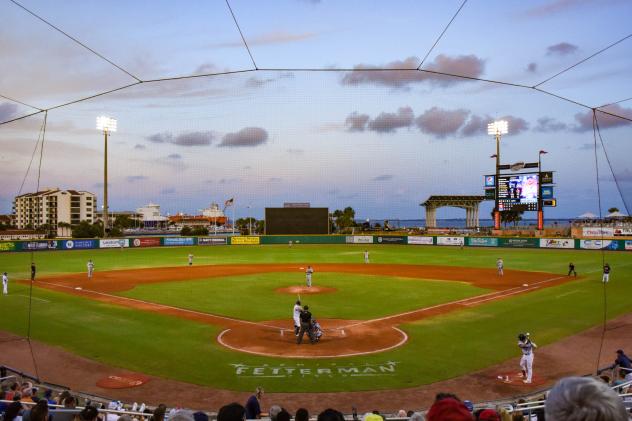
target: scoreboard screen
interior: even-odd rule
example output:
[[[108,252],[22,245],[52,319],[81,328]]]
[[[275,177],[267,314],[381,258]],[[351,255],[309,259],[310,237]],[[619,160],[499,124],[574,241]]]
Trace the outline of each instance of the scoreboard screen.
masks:
[[[538,211],[538,205],[539,181],[537,173],[524,173],[517,175],[509,175],[499,176],[498,181],[498,210],[502,212],[510,210],[515,206],[519,206],[525,210],[530,211]]]
[[[265,234],[269,235],[308,234],[329,234],[329,215],[328,208],[265,208]]]

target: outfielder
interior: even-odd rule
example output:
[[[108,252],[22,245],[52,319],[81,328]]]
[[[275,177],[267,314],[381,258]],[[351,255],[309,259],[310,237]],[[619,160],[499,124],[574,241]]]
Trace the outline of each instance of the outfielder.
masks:
[[[307,287],[311,287],[312,283],[312,275],[314,272],[313,268],[312,267],[308,265],[306,271],[305,270],[306,276],[306,283]]]
[[[567,276],[570,276],[572,274],[575,276],[573,277],[577,277],[577,272],[576,272],[574,263],[570,262],[568,267],[568,269],[569,267]]]
[[[522,370],[523,383],[530,384],[532,381],[533,367],[534,351],[533,353],[534,348],[537,348],[537,345],[531,341],[529,337],[529,333],[524,334],[522,333],[517,336],[519,340],[518,345],[521,349],[522,353],[522,357],[520,361],[520,365]]]
[[[94,264],[92,260],[90,259],[87,263],[87,275],[89,279],[92,279],[94,271]]]
[[[300,300],[297,300],[293,308],[293,314],[294,330],[295,336],[298,336],[300,328],[300,314],[302,310]]]
[[[609,276],[611,269],[608,263],[606,263],[603,268],[603,272],[602,281],[604,283],[608,283],[609,281]]]
[[[369,254],[368,250],[365,250],[364,253],[364,263],[367,264],[369,263]]]
[[[503,276],[504,274],[504,270],[503,272],[504,267],[504,263],[502,259],[503,258],[498,258],[496,264],[497,268],[498,276]]]
[[[3,291],[3,295],[8,295],[8,277],[7,272],[4,272],[2,276]]]
[[[188,265],[191,266],[192,266],[193,262],[193,257],[195,257],[191,254],[189,254],[188,257]]]

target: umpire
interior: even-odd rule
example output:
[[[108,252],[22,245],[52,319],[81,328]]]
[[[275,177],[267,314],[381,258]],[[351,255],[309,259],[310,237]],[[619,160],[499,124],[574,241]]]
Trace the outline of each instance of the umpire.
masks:
[[[297,344],[301,344],[305,333],[307,333],[311,344],[315,343],[311,330],[312,319],[312,315],[310,311],[309,313],[309,308],[306,304],[300,314],[300,330],[297,339]]]

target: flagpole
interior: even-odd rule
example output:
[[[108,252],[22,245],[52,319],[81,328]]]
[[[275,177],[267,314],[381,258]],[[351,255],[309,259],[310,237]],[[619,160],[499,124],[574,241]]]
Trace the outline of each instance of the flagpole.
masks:
[[[236,206],[234,199],[233,201],[233,217],[232,232],[233,236],[235,234],[235,230],[236,218],[235,220]]]

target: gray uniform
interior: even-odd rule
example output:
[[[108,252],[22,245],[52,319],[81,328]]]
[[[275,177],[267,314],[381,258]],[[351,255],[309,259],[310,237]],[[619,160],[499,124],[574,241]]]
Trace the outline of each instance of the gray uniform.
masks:
[[[306,270],[306,281],[307,287],[311,287],[312,283],[312,275],[314,272],[313,268],[309,267]]]

